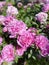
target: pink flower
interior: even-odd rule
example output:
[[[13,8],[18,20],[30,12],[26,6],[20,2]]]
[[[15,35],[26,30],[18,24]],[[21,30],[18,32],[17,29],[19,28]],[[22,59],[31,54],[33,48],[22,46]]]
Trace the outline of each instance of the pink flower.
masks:
[[[4,61],[10,62],[14,60],[14,50],[13,45],[9,44],[10,45],[6,45],[3,49],[1,53],[2,57]]]
[[[41,50],[40,54],[42,54],[40,55],[44,57],[48,56],[47,49],[43,49],[45,50]]]
[[[3,60],[1,54],[0,57],[0,65],[2,65]]]
[[[21,32],[27,29],[27,26],[26,25],[23,21],[19,20],[18,20],[14,18],[11,16],[6,16],[5,18],[4,25],[3,32],[7,32],[7,30],[9,34],[12,34],[8,37],[13,38],[15,38],[17,35],[23,33]]]
[[[4,26],[8,24],[8,23],[14,19],[12,16],[6,16],[6,17],[2,15],[0,15],[0,24],[4,25]]]
[[[3,38],[1,36],[0,39],[0,45],[2,45]]]
[[[22,32],[23,31],[27,29],[25,28],[27,28],[25,23],[22,21],[16,20],[11,21],[10,23],[8,23],[7,27],[8,31],[11,35],[10,34],[10,38],[15,37],[16,37],[17,34],[21,34]]]
[[[16,9],[14,6],[8,6],[7,10],[7,14],[10,15],[17,15],[18,13],[17,7]]]
[[[7,32],[8,30],[7,31],[7,26],[10,22],[14,20],[15,19],[11,16],[6,16],[3,22],[5,27],[3,28],[3,32]]]
[[[49,2],[48,4],[44,4],[42,8],[43,13],[44,12],[48,12],[49,10]]]
[[[49,43],[49,40],[47,39],[48,38],[42,35],[38,35],[38,37],[37,35],[35,40],[36,42],[35,43],[37,47],[38,47],[42,50],[45,50],[46,45]]]
[[[31,33],[27,31],[23,31],[23,33],[22,34],[18,36],[17,40],[18,46],[19,44],[22,48],[26,47],[25,48],[29,47],[33,44],[35,40],[35,36],[34,33]]]
[[[26,48],[23,48],[19,46],[17,46],[16,49],[16,54],[20,56],[22,56],[26,50]]]
[[[45,48],[46,49],[41,50],[41,53],[40,54],[44,57],[49,56],[49,43],[48,43]]]
[[[39,3],[43,5],[44,4],[49,3],[49,0],[37,0]]]
[[[3,32],[7,32],[7,26],[9,22],[13,21],[14,18],[11,16],[5,16],[7,17],[1,16],[1,22],[3,26],[4,24]],[[2,19],[3,19],[3,20],[2,21]]]
[[[39,21],[41,23],[42,23],[46,22],[48,15],[47,13],[41,12],[37,14],[36,13],[35,19]]]
[[[49,0],[41,0],[45,3],[49,3]]]
[[[1,8],[7,3],[5,1],[0,1],[0,8]]]

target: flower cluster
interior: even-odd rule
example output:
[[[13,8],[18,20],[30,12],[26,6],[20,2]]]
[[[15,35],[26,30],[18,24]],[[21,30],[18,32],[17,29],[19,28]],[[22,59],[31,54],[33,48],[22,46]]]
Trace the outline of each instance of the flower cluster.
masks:
[[[2,27],[2,29],[1,28],[3,34],[0,33],[1,36],[0,36],[0,47],[1,47],[1,50],[0,50],[0,65],[5,62],[11,62],[14,61],[16,56],[21,56],[24,55],[24,52],[26,52],[28,48],[29,49],[30,47],[34,46],[34,49],[36,47],[36,50],[38,48],[39,51],[38,51],[41,56],[46,57],[46,56],[49,56],[49,39],[47,37],[45,33],[43,33],[43,30],[44,28],[42,28],[41,30],[40,25],[42,25],[45,26],[46,25],[47,26],[48,23],[47,20],[48,20],[48,17],[49,17],[47,13],[49,11],[49,3],[48,2],[49,2],[49,0],[44,0],[41,2],[45,4],[42,4],[42,8],[41,9],[43,10],[41,12],[35,14],[35,16],[34,16],[34,12],[32,13],[32,11],[27,11],[27,14],[24,14],[24,11],[22,11],[20,15],[22,15],[23,14],[22,19],[21,19],[21,16],[19,21],[19,17],[17,18],[17,16],[19,16],[19,14],[20,13],[17,8],[11,5],[8,5],[7,10],[6,10],[6,16],[3,15],[0,15],[0,26]],[[28,15],[29,17],[26,17],[27,18],[25,21],[23,20],[23,15],[25,20],[25,15]],[[32,14],[31,14],[31,16],[28,15],[28,13],[30,13],[31,12]],[[30,24],[31,25],[30,27],[29,26],[27,26],[27,24],[29,25]],[[8,41],[7,40],[6,38],[8,38]],[[46,22],[47,24],[44,23]],[[33,18],[32,16],[34,16]],[[28,20],[30,18],[30,20]],[[35,21],[34,23],[33,21]],[[40,24],[38,22],[40,22]],[[11,43],[11,41],[13,42]],[[34,4],[33,5],[34,6]],[[25,21],[27,21],[25,22]],[[27,24],[26,23],[27,22]],[[8,42],[8,41],[10,41]],[[23,6],[23,5],[22,5]],[[32,14],[33,14],[33,15]],[[35,19],[35,20],[34,19]],[[28,24],[29,23],[29,24]],[[30,23],[31,23],[31,24]],[[33,24],[33,25],[32,25]],[[43,34],[44,34],[44,35]],[[9,42],[10,42],[10,43]],[[33,49],[33,48],[32,48]],[[39,52],[40,51],[40,52]]]
[[[36,14],[35,19],[39,21],[42,25],[43,22],[44,24],[47,19],[48,15],[48,14],[43,12],[39,12],[41,13]]]
[[[15,57],[14,52],[14,50],[13,45],[9,44],[10,45],[6,45],[3,49],[1,53],[3,60],[9,62],[14,60],[14,55]]]
[[[35,42],[36,46],[40,48],[41,52],[42,55],[45,56],[48,54],[49,54],[47,50],[47,45],[49,48],[49,41],[46,37],[42,35],[38,35],[37,37],[36,35],[36,39]]]
[[[7,15],[17,15],[18,13],[17,7],[16,9],[14,6],[8,6],[7,13]]]

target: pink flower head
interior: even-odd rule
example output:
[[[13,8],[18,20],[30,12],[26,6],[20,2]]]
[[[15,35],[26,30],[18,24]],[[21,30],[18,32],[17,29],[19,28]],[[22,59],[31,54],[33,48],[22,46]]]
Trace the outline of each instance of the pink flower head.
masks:
[[[40,54],[42,55],[40,56],[46,57],[48,55],[47,50],[48,49],[43,49],[45,50],[41,50]]]
[[[40,4],[45,4],[49,3],[49,0],[36,0],[39,1]]]
[[[41,50],[45,50],[46,45],[49,43],[49,40],[47,39],[48,38],[42,35],[38,35],[37,37],[36,35],[36,41],[35,39],[36,43],[35,41],[36,46],[40,48]]]
[[[6,27],[7,26],[9,22],[13,21],[14,18],[11,16],[7,16],[6,15],[4,23]]]
[[[46,47],[48,56],[49,56],[49,42]]]
[[[0,57],[0,65],[2,65],[3,60],[1,54]]]
[[[45,3],[49,3],[49,0],[41,0]]]
[[[2,45],[3,38],[1,36],[0,39],[0,45]]]
[[[0,0],[0,8],[1,8],[7,3],[5,1],[1,2]]]
[[[32,42],[33,44],[35,40],[35,36],[34,33],[31,33],[27,31],[25,31],[20,35],[18,36],[17,41],[18,45],[20,45],[23,49],[25,47],[26,48],[31,46],[32,44]]]
[[[44,12],[48,12],[49,10],[49,4],[44,4],[42,8],[43,13]]]
[[[41,50],[41,53],[40,53],[43,57],[48,56],[49,56],[49,43],[48,43],[45,48],[46,49]]]
[[[14,50],[13,45],[9,44],[10,45],[6,45],[3,49],[1,53],[2,57],[4,61],[10,62],[14,60]]]
[[[48,14],[43,12],[39,12],[41,13],[36,14],[35,19],[42,23],[46,21],[48,16]]]
[[[17,7],[16,9],[14,6],[8,6],[7,10],[7,14],[10,15],[17,15],[18,13]]]
[[[16,49],[16,54],[20,56],[22,56],[26,50],[26,48],[23,48],[19,46],[17,46]]]
[[[16,37],[17,34],[21,34],[22,31],[26,30],[26,28],[27,28],[25,23],[21,21],[17,20],[15,20],[11,21],[10,23],[8,23],[7,27],[8,31],[11,35],[10,34],[10,38],[15,37]]]

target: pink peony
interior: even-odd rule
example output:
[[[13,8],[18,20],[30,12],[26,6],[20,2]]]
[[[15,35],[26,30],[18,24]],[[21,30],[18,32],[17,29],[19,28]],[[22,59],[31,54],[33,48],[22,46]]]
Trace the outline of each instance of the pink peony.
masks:
[[[49,3],[49,0],[41,0],[45,3]]]
[[[33,44],[35,40],[35,36],[34,33],[31,33],[27,31],[23,31],[23,33],[22,34],[18,36],[17,41],[18,45],[20,45],[23,49],[25,47],[26,48],[31,46],[32,44],[32,42]]]
[[[22,32],[23,31],[27,29],[26,24],[23,22],[18,20],[14,20],[12,21],[9,23],[8,23],[7,27],[8,31],[11,35],[10,34],[10,38],[15,37],[16,37],[17,34],[21,34]]]
[[[14,50],[13,45],[9,44],[10,45],[6,45],[3,49],[1,53],[2,57],[4,61],[10,62],[14,60]]]
[[[7,10],[7,14],[10,15],[17,15],[18,13],[17,7],[16,9],[14,6],[8,6]]]
[[[37,0],[40,4],[44,4],[49,3],[49,0]]]
[[[48,12],[49,10],[49,2],[48,4],[44,4],[42,8],[43,13],[44,12]]]
[[[11,16],[6,16],[5,19],[4,23],[6,27],[6,24],[7,26],[9,22],[13,21],[14,18]]]
[[[41,54],[43,57],[48,56],[49,56],[49,43],[48,43],[45,48],[46,49],[41,50]]]
[[[3,38],[1,36],[0,39],[0,45],[2,45]]]
[[[19,46],[17,46],[16,49],[16,54],[20,56],[22,56],[26,50],[26,48],[23,48]]]
[[[16,34],[21,34],[22,32],[23,31],[27,29],[27,27],[25,23],[23,21],[19,20],[16,19],[11,16],[6,16],[4,22],[3,21],[4,25],[3,32],[7,32],[7,30],[9,34],[12,34],[8,37],[13,38],[14,38],[18,35]]]
[[[41,13],[36,14],[35,19],[39,21],[41,23],[47,22],[46,21],[48,17],[48,14],[43,12],[39,12]]]
[[[0,8],[2,8],[5,4],[6,6],[6,2],[4,1],[0,1]]]
[[[45,50],[46,45],[49,43],[49,41],[46,37],[42,35],[37,35],[39,36],[36,36],[35,42],[36,46],[40,48],[41,50]]]
[[[4,26],[8,24],[8,23],[14,19],[12,16],[6,16],[6,17],[2,15],[0,15],[0,24],[4,25]]]
[[[40,54],[42,55],[40,56],[46,57],[48,55],[47,50],[48,49],[43,49],[45,50],[41,50]]]

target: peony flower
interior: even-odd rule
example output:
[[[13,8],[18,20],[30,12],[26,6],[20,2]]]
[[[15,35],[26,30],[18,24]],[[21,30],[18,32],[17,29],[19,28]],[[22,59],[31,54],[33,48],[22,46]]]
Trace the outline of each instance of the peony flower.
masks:
[[[44,12],[48,12],[49,10],[49,2],[48,4],[44,4],[42,8],[43,13]]]
[[[7,62],[10,62],[14,60],[14,50],[13,45],[9,44],[10,45],[6,45],[3,49],[1,53],[3,60]]]
[[[26,24],[23,22],[18,20],[14,20],[12,21],[9,23],[8,23],[7,27],[8,31],[11,35],[10,34],[10,38],[15,37],[16,37],[17,34],[21,34],[22,32],[23,31],[27,29]]]
[[[18,13],[17,7],[16,9],[14,6],[8,6],[7,11],[7,15],[17,15]]]
[[[4,25],[4,26],[8,24],[8,23],[14,19],[12,16],[6,16],[6,17],[2,15],[0,15],[0,24]]]
[[[23,49],[25,47],[26,48],[31,46],[32,44],[32,42],[33,44],[35,40],[35,36],[34,33],[31,33],[27,31],[23,31],[21,35],[18,36],[17,41],[18,45],[20,45]]]
[[[1,2],[0,0],[0,8],[2,8],[5,4],[6,6],[6,2],[5,1]]]
[[[49,3],[49,0],[37,0],[41,5]]]
[[[45,48],[46,49],[41,50],[41,53],[40,54],[44,57],[49,56],[49,43],[48,43]]]
[[[48,15],[47,13],[41,12],[37,14],[36,13],[35,19],[38,20],[41,24],[46,22]]]
[[[14,18],[11,16],[7,16],[6,15],[4,23],[6,27],[7,26],[9,22],[13,21]]]
[[[26,48],[23,48],[19,46],[17,46],[16,49],[16,54],[20,56],[22,56],[26,50]]]
[[[47,39],[48,38],[42,35],[38,35],[36,38],[35,42],[36,46],[40,48],[40,54],[44,57],[49,55],[49,40]]]
[[[12,38],[15,38],[17,34],[21,34],[22,32],[23,31],[27,29],[27,28],[26,24],[22,21],[16,19],[11,16],[6,16],[5,19],[4,23],[3,21],[4,25],[3,32],[7,32],[7,30],[9,34],[12,34],[8,37]]]
[[[2,45],[3,38],[1,36],[0,39],[0,45]]]
[[[41,50],[40,54],[42,55],[40,56],[46,57],[48,55],[47,50],[48,49],[43,49],[45,50]]]
[[[46,47],[48,55],[49,57],[49,42]]]
[[[41,50],[45,50],[46,45],[49,43],[49,40],[47,39],[48,38],[42,35],[37,35],[39,36],[36,36],[35,42],[36,46],[40,48]]]
[[[42,0],[45,4],[48,3],[49,3],[49,0]]]

